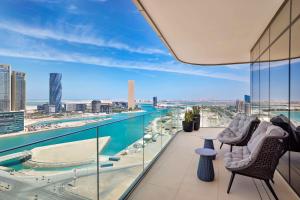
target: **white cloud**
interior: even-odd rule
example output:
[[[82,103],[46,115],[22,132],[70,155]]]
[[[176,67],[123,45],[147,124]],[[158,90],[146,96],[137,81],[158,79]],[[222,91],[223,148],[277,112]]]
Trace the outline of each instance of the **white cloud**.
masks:
[[[206,70],[202,67],[198,67],[171,62],[152,63],[144,62],[121,60],[119,60],[107,57],[100,57],[90,56],[74,53],[66,53],[58,51],[57,50],[45,47],[41,47],[43,48],[39,48],[28,50],[14,50],[4,49],[0,48],[0,55],[3,56],[23,58],[35,59],[51,61],[58,61],[78,63],[95,65],[104,67],[108,67],[128,69],[133,69],[153,71],[168,72],[182,74],[198,76],[203,76],[213,78],[224,79],[243,82],[249,82],[249,77],[244,77],[238,74],[228,73],[209,72],[209,67],[205,68]]]
[[[109,0],[89,0],[95,2],[99,2],[104,3],[102,2],[107,2]]]
[[[72,4],[70,5],[68,5],[67,10],[71,13],[77,13],[78,11],[78,9],[76,5]]]
[[[63,41],[80,44],[90,45],[107,48],[111,48],[119,50],[123,50],[134,53],[147,54],[156,54],[169,55],[169,53],[161,49],[157,48],[137,47],[133,47],[127,44],[113,40],[106,40],[97,36],[93,35],[87,26],[83,26],[79,25],[72,30],[68,30],[64,27],[54,27],[50,29],[35,27],[28,26],[14,22],[8,22],[0,21],[0,29],[6,30],[27,36],[39,39],[49,39]],[[71,5],[68,9],[75,12],[77,8]]]

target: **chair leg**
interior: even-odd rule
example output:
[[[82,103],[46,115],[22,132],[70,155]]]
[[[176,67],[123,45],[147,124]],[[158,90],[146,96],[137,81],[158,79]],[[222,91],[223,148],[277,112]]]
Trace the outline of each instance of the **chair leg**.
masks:
[[[223,145],[223,143],[221,143],[220,148],[221,149]]]
[[[277,196],[270,183],[269,180],[264,180],[269,189],[273,195],[276,200],[279,200]]]
[[[232,152],[233,145],[230,145],[230,152]]]
[[[229,194],[233,181],[235,177],[235,173],[233,171],[232,173],[228,187],[227,192],[227,194]]]

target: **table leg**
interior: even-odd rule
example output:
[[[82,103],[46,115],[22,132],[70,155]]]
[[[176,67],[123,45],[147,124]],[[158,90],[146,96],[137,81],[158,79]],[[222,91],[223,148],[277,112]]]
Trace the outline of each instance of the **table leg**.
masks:
[[[205,139],[204,142],[204,148],[206,148],[213,149],[214,151],[214,147],[213,140],[209,139]],[[216,156],[213,156],[213,160],[215,160]]]
[[[211,156],[200,156],[199,162],[198,166],[197,175],[199,179],[206,182],[210,182],[214,180],[214,169],[212,160]]]

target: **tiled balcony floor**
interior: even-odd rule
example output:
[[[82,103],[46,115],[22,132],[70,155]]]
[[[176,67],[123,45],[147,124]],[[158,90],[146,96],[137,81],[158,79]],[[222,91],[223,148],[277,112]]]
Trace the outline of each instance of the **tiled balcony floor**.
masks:
[[[230,149],[225,144],[221,150],[219,150],[219,143],[215,141],[215,147],[218,152],[217,158],[214,162],[215,176],[215,180],[212,182],[203,182],[198,179],[196,173],[198,165],[199,156],[193,152],[195,149],[203,146],[203,140],[200,138],[201,134],[218,134],[223,129],[217,128],[201,128],[198,132],[188,133],[180,132],[174,139],[141,182],[133,192],[129,198],[133,200],[200,200],[270,200],[274,199],[265,184],[258,180],[242,176],[237,175],[233,183],[230,194],[226,193],[227,188],[230,177],[230,173],[224,168],[223,159],[223,154]],[[275,183],[273,186],[280,200],[294,200],[299,199],[289,187],[277,171],[274,178]]]

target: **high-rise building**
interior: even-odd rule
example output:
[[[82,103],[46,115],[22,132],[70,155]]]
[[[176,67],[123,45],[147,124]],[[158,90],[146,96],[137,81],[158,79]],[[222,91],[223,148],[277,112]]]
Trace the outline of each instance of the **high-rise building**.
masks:
[[[93,100],[92,103],[92,112],[95,113],[100,113],[101,101],[97,100]]]
[[[0,66],[0,112],[6,112],[11,110],[11,84],[10,79],[11,81],[11,76],[10,65],[2,64]]]
[[[24,112],[0,112],[0,136],[1,134],[5,134],[21,131],[25,130],[24,129]]]
[[[156,107],[157,105],[157,97],[153,97],[153,106]]]
[[[239,113],[244,112],[244,106],[243,108],[244,102],[241,100],[236,100],[236,112]]]
[[[244,102],[246,103],[250,103],[250,95],[244,95]]]
[[[250,95],[244,95],[244,110],[245,114],[250,115],[251,111],[251,107],[250,102],[251,100]]]
[[[61,101],[62,97],[62,86],[61,82],[62,78],[62,74],[60,73],[50,73],[49,86],[49,104],[51,105],[55,105],[55,112],[61,112],[62,110],[62,105]]]
[[[128,109],[134,109],[135,107],[135,102],[134,87],[134,80],[128,80]]]
[[[244,112],[246,115],[250,115],[251,113],[251,108],[250,103],[245,103],[244,106]]]
[[[92,103],[92,112],[95,113],[111,113],[112,109],[112,103],[103,103],[99,100],[93,100]]]
[[[18,111],[25,110],[26,100],[26,88],[25,73],[21,72],[12,71],[11,78],[11,110],[14,111]]]

